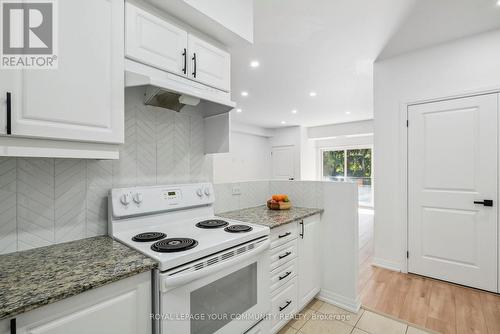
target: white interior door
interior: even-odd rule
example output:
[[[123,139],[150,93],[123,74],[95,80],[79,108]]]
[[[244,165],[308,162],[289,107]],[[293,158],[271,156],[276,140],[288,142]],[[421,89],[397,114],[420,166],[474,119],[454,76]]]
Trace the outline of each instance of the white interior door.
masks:
[[[278,146],[272,148],[272,161],[273,175],[273,179],[278,180],[290,180],[295,178],[294,167],[294,158],[295,146],[291,145],[292,146]]]
[[[409,261],[409,271],[415,273],[482,289],[493,291],[497,291],[497,201],[498,141],[497,137],[498,125],[498,95],[492,94],[412,106],[408,108],[409,127],[408,132],[408,165]],[[493,206],[487,206],[477,203],[486,200],[493,200]]]

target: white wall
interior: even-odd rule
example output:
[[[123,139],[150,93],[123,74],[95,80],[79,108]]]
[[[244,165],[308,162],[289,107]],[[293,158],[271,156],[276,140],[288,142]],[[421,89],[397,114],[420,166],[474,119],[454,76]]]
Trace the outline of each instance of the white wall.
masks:
[[[454,96],[469,92],[477,92],[494,88],[500,88],[500,30],[491,32],[435,47],[414,52],[398,57],[383,60],[375,63],[374,90],[375,115],[374,156],[377,175],[375,182],[375,258],[373,262],[400,270],[404,255],[402,208],[404,204],[401,189],[403,183],[401,166],[402,148],[400,144],[402,139],[402,104],[428,99]]]
[[[312,127],[308,128],[308,136],[309,138],[318,140],[327,139],[334,137],[338,138],[342,136],[350,135],[363,134],[373,133],[374,124],[373,120],[364,120],[366,121],[361,121],[342,123],[334,124]]]
[[[269,136],[271,134],[268,130],[260,128],[255,128],[235,123],[232,127],[230,146],[230,153],[213,155],[213,179],[214,183],[221,183],[245,181],[266,180],[271,179],[271,148]]]

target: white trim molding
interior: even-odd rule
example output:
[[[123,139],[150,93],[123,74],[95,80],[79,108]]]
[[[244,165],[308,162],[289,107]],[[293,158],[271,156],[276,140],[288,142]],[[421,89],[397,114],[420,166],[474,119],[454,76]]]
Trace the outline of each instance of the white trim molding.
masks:
[[[358,312],[361,306],[361,301],[360,303],[359,296],[355,299],[349,298],[327,290],[321,289],[319,293],[316,298],[320,300],[339,307],[345,310],[356,313]]]
[[[393,261],[387,260],[380,258],[374,257],[372,261],[372,265],[378,267],[386,269],[393,271],[401,272],[401,263],[400,263]]]

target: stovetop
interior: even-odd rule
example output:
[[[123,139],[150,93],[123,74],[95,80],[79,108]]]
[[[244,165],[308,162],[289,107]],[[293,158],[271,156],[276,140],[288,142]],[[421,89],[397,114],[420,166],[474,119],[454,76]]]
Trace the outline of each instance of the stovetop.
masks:
[[[122,231],[113,233],[114,237],[129,246],[157,260],[160,264],[160,271],[164,271],[244,243],[270,234],[268,227],[215,217],[203,217],[179,220],[175,221],[164,221],[168,217],[156,216],[151,217],[140,217],[134,218],[134,225],[142,227],[136,228],[132,228]],[[198,223],[207,220],[221,220],[229,223],[216,228],[203,228],[196,226]],[[182,239],[191,239],[195,241],[194,243],[189,243],[187,250],[176,250],[177,240],[172,239],[179,239],[180,242],[186,242]],[[134,241],[138,234],[155,233],[155,238],[151,241]],[[155,244],[166,244],[169,240],[174,251],[159,250]]]

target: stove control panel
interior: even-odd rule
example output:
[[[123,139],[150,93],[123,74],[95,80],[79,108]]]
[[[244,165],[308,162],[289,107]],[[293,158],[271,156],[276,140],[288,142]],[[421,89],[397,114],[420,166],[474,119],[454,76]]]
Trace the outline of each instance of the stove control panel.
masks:
[[[130,188],[112,189],[110,193],[110,207],[113,217],[118,218],[124,218],[137,215],[175,210],[199,206],[212,205],[215,199],[213,193],[213,185],[209,183],[187,184],[181,185],[141,187]]]

